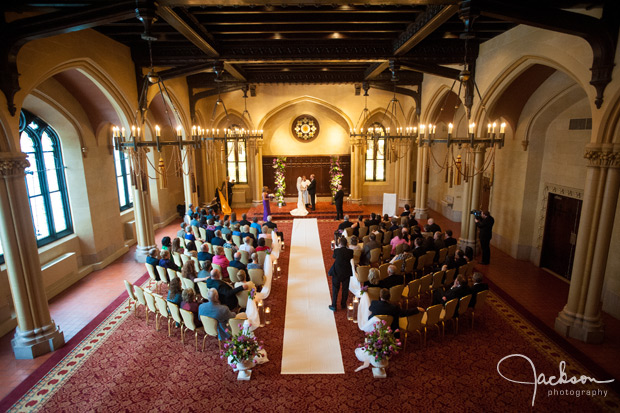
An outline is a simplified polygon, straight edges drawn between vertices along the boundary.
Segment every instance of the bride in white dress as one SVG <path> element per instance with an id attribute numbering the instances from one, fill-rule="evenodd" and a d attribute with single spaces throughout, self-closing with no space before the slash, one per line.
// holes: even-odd
<path id="1" fill-rule="evenodd" d="M 297 204 L 297 208 L 292 210 L 290 213 L 294 216 L 306 216 L 308 213 L 303 200 L 304 182 L 302 181 L 302 177 L 298 177 L 297 179 L 298 199 Z"/>

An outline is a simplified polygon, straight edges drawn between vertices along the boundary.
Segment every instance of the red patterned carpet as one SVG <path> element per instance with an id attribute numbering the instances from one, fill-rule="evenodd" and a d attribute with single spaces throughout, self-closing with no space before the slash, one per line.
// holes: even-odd
<path id="1" fill-rule="evenodd" d="M 606 396 L 576 395 L 549 395 L 549 391 L 608 390 L 605 385 L 589 384 L 539 385 L 533 410 L 531 406 L 534 386 L 509 382 L 497 373 L 497 362 L 509 354 L 523 354 L 531 359 L 538 373 L 544 373 L 546 377 L 557 376 L 560 361 L 565 359 L 567 377 L 592 374 L 536 330 L 505 303 L 492 294 L 487 310 L 477 319 L 475 331 L 465 326 L 456 337 L 448 327 L 446 338 L 441 340 L 435 331 L 430 333 L 427 349 L 421 348 L 414 336 L 408 343 L 407 350 L 392 359 L 385 380 L 373 380 L 370 369 L 354 372 L 359 365 L 353 350 L 364 338 L 357 325 L 347 320 L 345 311 L 337 311 L 336 319 L 345 369 L 345 375 L 280 375 L 288 261 L 288 247 L 278 261 L 283 273 L 281 278 L 274 280 L 272 292 L 267 302 L 273 313 L 273 322 L 255 333 L 264 341 L 270 362 L 254 368 L 251 382 L 239 382 L 229 366 L 218 357 L 216 339 L 208 339 L 205 353 L 194 351 L 192 338 L 182 345 L 178 328 L 169 339 L 165 330 L 155 331 L 154 322 L 145 325 L 142 308 L 137 319 L 120 307 L 20 399 L 26 389 L 19 387 L 1 403 L 4 410 L 17 400 L 14 411 L 239 411 L 368 411 L 378 409 L 393 411 L 597 411 L 617 411 L 620 407 L 618 396 L 607 391 Z M 510 359 L 502 364 L 502 373 L 514 381 L 533 381 L 533 369 L 524 359 Z M 326 269 L 331 265 L 330 243 L 335 225 L 333 221 L 320 221 L 319 226 Z M 283 221 L 279 225 L 289 241 L 292 225 Z"/>

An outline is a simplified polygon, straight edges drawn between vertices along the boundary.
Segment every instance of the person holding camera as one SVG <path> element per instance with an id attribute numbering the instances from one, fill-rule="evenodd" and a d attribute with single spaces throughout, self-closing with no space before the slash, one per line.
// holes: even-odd
<path id="1" fill-rule="evenodd" d="M 490 243 L 492 236 L 492 228 L 494 224 L 494 218 L 491 216 L 489 211 L 472 211 L 475 219 L 476 225 L 479 229 L 479 236 L 482 253 L 482 261 L 479 263 L 482 265 L 488 265 L 490 261 Z"/>

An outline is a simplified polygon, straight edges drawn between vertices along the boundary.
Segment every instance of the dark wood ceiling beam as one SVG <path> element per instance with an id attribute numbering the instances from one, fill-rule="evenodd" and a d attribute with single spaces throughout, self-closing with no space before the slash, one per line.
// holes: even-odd
<path id="1" fill-rule="evenodd" d="M 183 19 L 170 7 L 162 6 L 160 5 L 157 9 L 157 14 L 203 52 L 210 57 L 218 57 L 219 53 L 210 42 L 197 32 L 188 22 Z"/>
<path id="2" fill-rule="evenodd" d="M 424 73 L 447 78 L 452 79 L 458 79 L 460 72 L 460 70 L 455 69 L 439 65 L 428 64 L 424 64 L 408 63 L 410 64 L 401 63 L 401 69 Z"/>
<path id="3" fill-rule="evenodd" d="M 366 71 L 365 74 L 365 80 L 369 80 L 373 79 L 383 72 L 384 70 L 388 68 L 389 64 L 389 61 L 385 60 L 387 61 L 372 64 Z"/>
<path id="4" fill-rule="evenodd" d="M 314 0 L 310 2 L 307 0 L 281 0 L 277 1 L 269 0 L 254 0 L 250 2 L 246 0 L 227 0 L 225 3 L 226 6 L 246 6 L 250 5 L 259 6 L 302 6 L 311 4 L 315 6 L 334 6 L 334 0 Z M 181 6 L 185 7 L 192 6 L 211 7 L 216 6 L 222 6 L 222 0 L 159 0 L 160 4 L 173 7 Z M 394 6 L 398 5 L 403 6 L 435 4 L 446 4 L 447 2 L 456 3 L 456 1 L 444 0 L 381 0 L 380 4 Z M 369 4 L 368 0 L 347 0 L 344 7 L 359 6 L 365 6 Z"/>
<path id="5" fill-rule="evenodd" d="M 399 37 L 394 43 L 394 55 L 398 56 L 406 53 L 430 35 L 449 19 L 458 12 L 458 5 L 438 6 L 427 6 L 427 11 L 419 16 Z"/>
<path id="6" fill-rule="evenodd" d="M 224 70 L 230 74 L 236 79 L 243 82 L 246 82 L 247 80 L 243 73 L 237 68 L 232 64 L 228 62 L 224 62 Z"/>

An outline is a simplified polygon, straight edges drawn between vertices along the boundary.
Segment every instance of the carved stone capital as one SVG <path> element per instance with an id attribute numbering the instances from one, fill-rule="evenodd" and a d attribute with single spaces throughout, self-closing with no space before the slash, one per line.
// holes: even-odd
<path id="1" fill-rule="evenodd" d="M 30 164 L 25 153 L 19 153 L 5 152 L 0 154 L 0 175 L 4 177 L 13 176 L 21 176 L 25 175 L 25 170 Z"/>
<path id="2" fill-rule="evenodd" d="M 584 158 L 588 160 L 589 166 L 610 167 L 620 167 L 620 151 L 611 149 L 610 150 L 602 149 L 589 149 L 584 153 Z"/>

